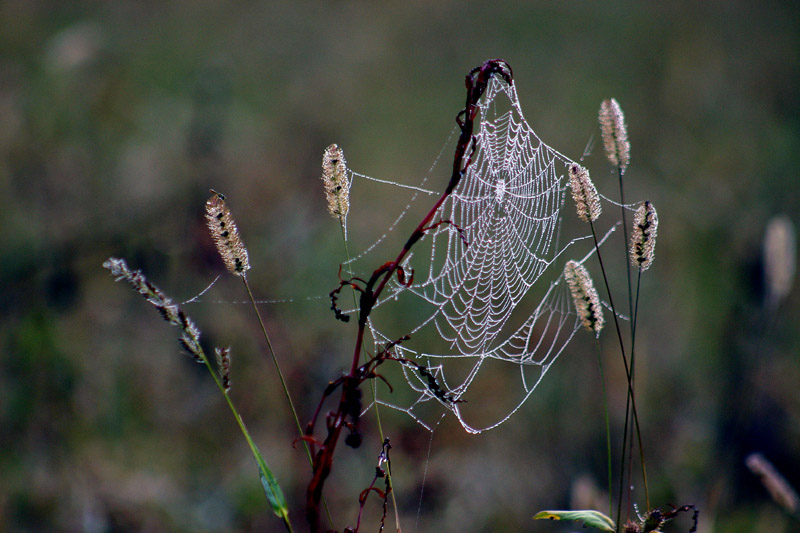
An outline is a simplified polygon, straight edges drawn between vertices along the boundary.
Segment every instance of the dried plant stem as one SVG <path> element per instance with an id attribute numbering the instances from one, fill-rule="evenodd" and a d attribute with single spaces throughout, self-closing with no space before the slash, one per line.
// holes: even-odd
<path id="1" fill-rule="evenodd" d="M 606 434 L 607 456 L 608 482 L 609 516 L 613 515 L 612 482 L 612 458 L 611 447 L 610 426 L 607 394 L 604 375 L 599 341 L 599 337 L 595 336 L 595 342 L 596 352 L 600 377 L 602 392 Z"/>
<path id="2" fill-rule="evenodd" d="M 385 442 L 385 436 L 383 432 L 379 406 L 377 399 L 377 385 L 374 380 L 369 380 L 370 387 L 376 420 L 376 424 L 381 442 Z M 349 266 L 351 260 L 344 221 L 343 217 L 339 217 L 342 239 L 347 263 Z M 399 511 L 394 490 L 390 491 L 394 511 L 396 527 L 397 532 L 401 530 L 399 515 Z M 351 292 L 356 313 L 356 317 L 358 320 L 359 312 L 358 303 L 355 292 Z M 386 474 L 390 489 L 394 488 L 390 469 L 386 469 Z M 368 354 L 364 352 L 365 363 L 368 359 Z M 353 274 L 348 267 L 348 273 L 352 278 Z M 310 452 L 308 457 L 311 459 Z"/>
<path id="3" fill-rule="evenodd" d="M 461 131 L 459 136 L 454 156 L 452 173 L 445 191 L 412 233 L 394 260 L 386 263 L 374 271 L 368 280 L 357 280 L 343 281 L 338 289 L 332 293 L 332 297 L 347 284 L 358 289 L 360 299 L 357 335 L 350 372 L 331 385 L 333 389 L 340 385 L 342 389 L 341 398 L 337 411 L 329 414 L 326 420 L 327 437 L 320 443 L 315 440 L 314 473 L 307 489 L 306 517 L 312 532 L 319 532 L 319 503 L 325 482 L 331 471 L 335 449 L 348 417 L 348 409 L 352 404 L 351 398 L 365 379 L 372 379 L 367 375 L 359 375 L 359 364 L 367 321 L 385 286 L 396 275 L 404 281 L 402 262 L 416 242 L 424 236 L 437 212 L 456 187 L 472 162 L 476 140 L 473 134 L 474 122 L 479 110 L 478 103 L 493 76 L 500 76 L 509 84 L 513 83 L 510 66 L 502 60 L 490 60 L 469 72 L 465 80 L 467 94 L 465 108 L 455 117 Z M 306 435 L 312 437 L 319 408 L 307 426 Z M 321 402 L 331 393 L 326 390 Z M 342 314 L 333 304 L 338 317 Z M 355 285 L 353 281 L 360 281 L 362 286 Z M 382 361 L 387 359 L 385 351 Z"/>
<path id="4" fill-rule="evenodd" d="M 624 344 L 617 314 L 610 289 L 599 246 L 593 222 L 590 221 L 590 225 L 597 255 L 606 289 L 609 297 L 609 303 L 611 308 L 626 375 L 628 387 L 628 394 L 631 404 L 636 433 L 639 446 L 642 469 L 646 503 L 648 509 L 650 508 L 647 478 L 643 447 L 639 422 L 632 386 L 631 374 L 630 369 L 625 351 Z M 619 524 L 621 520 L 622 492 L 624 484 L 621 481 L 617 517 L 617 523 Z M 620 478 L 624 480 L 625 444 L 627 438 L 623 438 L 623 457 L 621 467 L 623 471 Z M 623 434 L 627 436 L 627 418 Z"/>

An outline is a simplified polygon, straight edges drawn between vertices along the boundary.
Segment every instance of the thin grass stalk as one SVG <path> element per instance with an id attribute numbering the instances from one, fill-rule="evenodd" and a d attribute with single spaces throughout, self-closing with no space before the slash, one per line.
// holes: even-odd
<path id="1" fill-rule="evenodd" d="M 302 440 L 304 434 L 293 402 L 283 374 L 273 348 L 268 334 L 248 282 L 246 275 L 242 275 L 241 277 L 247 293 L 256 315 L 263 335 L 267 344 L 268 350 L 277 372 L 286 398 L 293 416 L 299 435 L 302 441 L 312 468 L 313 466 L 313 459 L 309 445 L 305 440 Z M 332 518 L 328 512 L 328 519 L 333 527 Z M 325 504 L 326 511 L 328 511 L 327 504 Z"/>
<path id="2" fill-rule="evenodd" d="M 628 267 L 631 263 L 637 267 L 637 277 L 635 303 L 632 308 L 631 325 L 631 365 L 632 391 L 635 386 L 635 343 L 638 324 L 638 308 L 641 284 L 641 274 L 651 266 L 654 258 L 655 239 L 657 235 L 658 219 L 656 210 L 650 202 L 645 201 L 638 208 L 634 217 L 634 230 L 631 236 L 629 252 L 630 262 L 625 262 Z M 629 449 L 629 455 L 632 461 L 633 437 L 631 434 Z M 629 465 L 629 480 L 632 476 L 632 465 Z M 650 503 L 648 498 L 647 505 L 649 511 Z M 643 455 L 641 449 L 639 455 Z"/>
<path id="3" fill-rule="evenodd" d="M 623 175 L 629 163 L 630 157 L 630 145 L 623 113 L 617 101 L 612 98 L 602 102 L 598 117 L 606 155 L 610 163 L 617 168 L 624 235 L 624 244 L 627 258 L 629 255 L 627 221 L 625 210 L 625 202 L 623 182 Z M 630 372 L 627 378 L 629 382 L 629 391 L 633 396 L 635 377 L 635 347 L 632 324 L 631 329 Z M 629 304 L 629 316 L 633 316 L 632 278 L 629 264 L 626 262 L 628 300 Z M 626 401 L 626 414 L 625 427 L 628 428 L 628 418 L 630 414 L 629 404 L 633 399 L 629 397 Z M 627 442 L 627 428 L 623 433 L 623 455 Z M 624 460 L 621 468 L 624 468 Z"/>
<path id="4" fill-rule="evenodd" d="M 626 395 L 626 412 L 624 420 L 622 447 L 622 454 L 620 466 L 620 484 L 618 498 L 617 521 L 618 525 L 621 521 L 621 513 L 624 489 L 626 485 L 625 478 L 625 464 L 626 458 L 632 454 L 632 449 L 629 455 L 627 447 L 628 439 L 627 437 L 630 423 L 630 395 Z M 628 513 L 630 513 L 630 496 L 629 498 Z M 630 486 L 630 481 L 629 479 L 626 486 Z M 631 431 L 631 437 L 633 434 Z"/>
<path id="5" fill-rule="evenodd" d="M 628 418 L 630 415 L 630 407 L 631 397 L 635 390 L 635 319 L 633 309 L 632 284 L 630 262 L 626 260 L 626 271 L 627 287 L 629 306 L 629 316 L 631 316 L 631 341 L 630 374 L 628 377 L 630 394 L 626 399 L 625 427 L 628 427 Z M 626 214 L 623 181 L 624 170 L 619 164 L 617 167 L 620 196 L 621 211 L 623 227 L 623 240 L 626 258 L 630 256 L 630 251 L 628 241 L 627 218 Z M 629 445 L 627 430 L 623 432 L 623 470 L 624 468 L 624 448 Z M 633 435 L 631 432 L 630 445 L 630 449 L 628 455 L 630 463 L 632 456 Z M 630 478 L 632 471 L 632 464 L 629 464 L 628 474 L 629 480 L 627 484 L 630 492 Z M 650 509 L 649 499 L 646 498 L 647 509 Z"/>
<path id="6" fill-rule="evenodd" d="M 218 388 L 225 398 L 250 448 L 258 467 L 261 482 L 274 513 L 281 518 L 289 533 L 293 531 L 288 515 L 288 508 L 279 485 L 253 440 L 228 394 L 226 386 L 214 370 L 200 343 L 200 332 L 192 320 L 158 288 L 149 282 L 140 271 L 131 271 L 123 259 L 110 258 L 102 264 L 116 277 L 117 281 L 126 280 L 150 303 L 155 306 L 165 320 L 181 328 L 182 332 L 180 338 L 181 344 L 196 361 L 205 364 Z M 247 269 L 246 251 L 238 257 L 244 257 L 243 261 L 229 263 L 240 268 L 235 271 L 242 273 Z"/>
<path id="7" fill-rule="evenodd" d="M 609 296 L 609 303 L 611 308 L 627 379 L 628 387 L 628 394 L 631 400 L 634 422 L 642 460 L 643 479 L 646 498 L 649 507 L 649 496 L 642 440 L 635 400 L 631 386 L 631 376 L 618 319 L 609 285 L 593 223 L 590 220 L 590 225 L 597 255 L 606 289 Z M 618 503 L 617 524 L 621 522 L 621 513 L 623 484 L 621 481 L 619 499 Z M 621 479 L 624 479 L 624 468 L 625 446 L 627 438 L 623 438 L 623 454 L 622 467 L 623 471 Z"/>
<path id="8" fill-rule="evenodd" d="M 629 379 L 631 380 L 630 388 L 633 392 L 635 388 L 635 336 L 634 334 L 635 328 L 634 307 L 632 293 L 632 284 L 631 267 L 630 263 L 627 259 L 630 255 L 630 250 L 628 240 L 627 218 L 626 214 L 623 181 L 623 176 L 624 172 L 621 166 L 617 166 L 620 195 L 621 210 L 623 229 L 623 241 L 625 249 L 628 299 L 629 303 L 629 316 L 631 316 L 631 374 Z M 638 288 L 637 290 L 637 301 L 638 299 Z"/>
<path id="9" fill-rule="evenodd" d="M 255 444 L 246 427 L 241 416 L 235 407 L 230 397 L 225 391 L 224 386 L 212 368 L 205 354 L 203 354 L 203 359 L 217 386 L 223 394 L 227 403 L 239 426 L 241 431 L 247 442 L 256 460 L 261 472 L 270 472 L 260 452 Z M 289 518 L 287 510 L 282 510 L 281 518 L 288 532 L 293 533 L 293 529 Z M 273 486 L 272 491 L 276 490 Z"/>
<path id="10" fill-rule="evenodd" d="M 266 341 L 269 353 L 276 369 L 286 398 L 288 402 L 299 433 L 302 438 L 303 431 L 286 383 L 285 379 L 274 351 L 271 342 L 248 282 L 245 275 L 242 279 L 260 326 L 263 335 Z M 307 444 L 303 441 L 310 460 L 313 462 L 310 450 Z"/>
<path id="11" fill-rule="evenodd" d="M 633 349 L 635 345 L 637 325 L 638 321 L 638 307 L 639 301 L 641 276 L 642 272 L 639 268 L 637 275 L 637 279 L 633 312 L 631 329 L 632 347 L 631 359 L 632 377 L 631 389 L 635 390 L 635 381 L 634 368 L 635 362 Z M 631 434 L 629 442 L 629 457 L 632 457 L 633 447 L 633 435 Z M 650 509 L 650 505 L 649 500 L 645 500 L 648 510 Z M 631 473 L 631 469 L 629 467 L 629 477 Z M 630 401 L 627 399 L 626 404 Z"/>
<path id="12" fill-rule="evenodd" d="M 246 276 L 242 276 L 242 279 L 260 326 L 263 335 L 266 341 L 269 352 L 279 377 L 282 387 L 296 423 L 298 431 L 303 435 L 302 429 L 283 374 L 271 343 L 270 339 L 250 288 Z M 310 457 L 310 450 L 306 447 Z"/>
<path id="13" fill-rule="evenodd" d="M 282 387 L 290 407 L 299 434 L 311 466 L 313 467 L 313 457 L 307 441 L 302 438 L 304 435 L 299 419 L 282 372 L 261 316 L 256 304 L 254 297 L 247 281 L 246 276 L 241 276 L 259 322 L 259 324 L 265 339 L 272 359 L 279 376 Z M 326 516 L 332 529 L 333 527 L 333 520 L 327 502 L 323 496 L 322 501 L 326 512 Z"/>
<path id="14" fill-rule="evenodd" d="M 624 485 L 631 486 L 630 478 L 631 466 L 629 463 L 628 473 L 628 482 L 623 485 L 625 466 L 626 448 L 628 445 L 628 436 L 630 409 L 630 404 L 631 394 L 626 394 L 626 405 L 622 444 L 623 449 L 621 470 L 621 481 L 620 498 L 621 500 Z M 625 251 L 625 258 L 629 257 L 629 248 L 627 238 L 628 233 L 627 226 L 627 220 L 625 210 L 623 179 L 623 171 L 621 166 L 617 165 L 619 189 L 620 193 L 620 201 L 623 229 L 623 240 Z M 626 378 L 629 382 L 629 389 L 633 390 L 634 386 L 635 358 L 635 350 L 633 342 L 633 335 L 631 335 L 631 372 Z M 630 264 L 626 260 L 626 283 L 629 305 L 629 316 L 632 316 L 632 304 L 631 281 Z M 628 453 L 629 462 L 633 453 Z M 629 489 L 628 499 L 630 502 L 630 487 Z"/>
<path id="15" fill-rule="evenodd" d="M 269 335 L 262 319 L 257 305 L 246 276 L 242 276 L 242 280 L 248 296 L 258 319 L 258 325 L 261 326 L 261 332 L 267 342 L 267 348 L 277 371 L 283 388 L 283 392 L 292 411 L 292 415 L 302 438 L 304 429 L 300 425 L 300 420 L 294 407 L 294 402 L 292 402 L 292 397 L 289 393 L 289 389 L 286 385 L 286 380 L 283 376 L 280 364 L 278 364 L 278 359 L 275 355 L 275 350 L 272 349 L 272 343 L 269 339 Z M 309 459 L 311 459 L 311 452 L 306 444 L 306 449 Z"/>
<path id="16" fill-rule="evenodd" d="M 640 292 L 641 270 L 639 268 L 637 276 L 637 283 L 635 295 L 635 300 L 631 322 L 631 340 L 632 344 L 631 363 L 632 375 L 635 362 L 633 358 L 633 348 L 635 344 L 636 333 L 636 329 L 638 318 L 638 305 Z M 627 486 L 630 487 L 633 481 L 631 481 L 633 468 L 632 463 L 633 454 L 634 436 L 632 431 L 629 437 L 625 436 L 623 446 L 627 445 L 628 465 L 628 481 Z M 626 399 L 626 408 L 625 423 L 627 428 L 628 420 L 630 413 L 631 397 L 629 394 Z M 646 501 L 647 509 L 650 510 L 650 505 L 649 500 L 646 495 Z M 640 448 L 640 459 L 643 463 L 643 456 Z M 628 493 L 629 507 L 631 498 L 629 489 Z M 632 378 L 631 389 L 634 389 L 634 381 Z M 623 462 L 625 456 L 623 452 Z"/>
<path id="17" fill-rule="evenodd" d="M 632 279 L 630 261 L 626 260 L 630 256 L 630 252 L 628 240 L 627 218 L 626 214 L 623 181 L 623 171 L 621 167 L 617 167 L 620 193 L 621 211 L 623 227 L 623 239 L 625 250 L 628 296 L 629 304 L 629 316 L 633 316 Z M 631 351 L 631 366 L 633 369 L 634 363 L 634 356 L 633 345 Z"/>
<path id="18" fill-rule="evenodd" d="M 230 273 L 241 278 L 258 320 L 270 354 L 276 368 L 283 390 L 288 402 L 298 430 L 299 437 L 303 442 L 310 464 L 313 469 L 313 459 L 309 445 L 303 438 L 302 428 L 282 372 L 263 321 L 246 277 L 246 273 L 250 268 L 248 251 L 242 239 L 231 211 L 226 202 L 227 198 L 224 194 L 212 190 L 212 196 L 206 203 L 206 220 L 212 239 L 223 262 Z M 334 527 L 326 504 L 326 509 L 332 527 Z"/>
<path id="19" fill-rule="evenodd" d="M 638 306 L 639 304 L 640 286 L 642 270 L 638 271 L 633 311 L 632 320 L 632 343 L 635 342 L 637 325 L 638 315 Z"/>

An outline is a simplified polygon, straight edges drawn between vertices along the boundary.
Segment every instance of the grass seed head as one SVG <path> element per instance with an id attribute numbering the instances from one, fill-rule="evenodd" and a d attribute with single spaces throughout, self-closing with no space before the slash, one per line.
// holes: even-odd
<path id="1" fill-rule="evenodd" d="M 569 170 L 570 186 L 578 215 L 580 219 L 586 222 L 594 221 L 598 218 L 602 211 L 599 196 L 587 170 L 576 163 L 570 163 Z"/>
<path id="2" fill-rule="evenodd" d="M 217 364 L 223 387 L 226 393 L 229 392 L 231 386 L 230 371 L 231 362 L 230 347 L 222 348 L 217 347 L 215 350 Z"/>
<path id="3" fill-rule="evenodd" d="M 591 279 L 585 267 L 576 261 L 570 259 L 564 267 L 564 276 L 571 293 L 578 316 L 586 329 L 598 335 L 605 323 L 600 301 Z"/>
<path id="4" fill-rule="evenodd" d="M 657 213 L 653 205 L 649 201 L 645 201 L 639 207 L 634 216 L 633 228 L 630 243 L 630 256 L 631 264 L 636 267 L 641 271 L 647 270 L 652 264 L 654 257 L 654 252 L 658 226 L 658 218 Z"/>
<path id="5" fill-rule="evenodd" d="M 140 294 L 155 307 L 165 320 L 181 329 L 179 340 L 180 345 L 198 362 L 204 362 L 203 352 L 200 342 L 200 330 L 192 320 L 168 297 L 157 287 L 148 281 L 142 272 L 138 270 L 131 270 L 123 259 L 109 258 L 102 266 L 110 271 L 117 281 L 125 280 Z"/>
<path id="6" fill-rule="evenodd" d="M 629 163 L 630 155 L 630 149 L 624 115 L 617 101 L 613 98 L 602 101 L 599 113 L 599 120 L 602 138 L 606 155 L 611 164 L 619 168 L 623 174 Z"/>
<path id="7" fill-rule="evenodd" d="M 206 204 L 206 214 L 207 224 L 214 242 L 227 270 L 233 274 L 241 276 L 250 268 L 247 250 L 242 241 L 239 232 L 226 201 L 225 196 L 212 190 L 213 194 Z"/>
<path id="8" fill-rule="evenodd" d="M 324 150 L 322 166 L 323 171 L 322 175 L 329 213 L 336 218 L 343 219 L 347 214 L 349 210 L 349 191 L 350 185 L 348 179 L 346 161 L 342 150 L 337 144 L 332 144 Z"/>

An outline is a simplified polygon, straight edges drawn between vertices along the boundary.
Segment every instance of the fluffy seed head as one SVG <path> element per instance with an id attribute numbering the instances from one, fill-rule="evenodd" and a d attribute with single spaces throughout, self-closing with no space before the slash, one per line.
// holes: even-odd
<path id="1" fill-rule="evenodd" d="M 643 271 L 647 270 L 651 265 L 654 258 L 654 251 L 657 234 L 658 220 L 657 212 L 653 206 L 649 201 L 645 201 L 640 205 L 635 214 L 630 242 L 630 256 L 631 264 Z"/>
<path id="2" fill-rule="evenodd" d="M 219 253 L 228 271 L 235 275 L 242 275 L 250 268 L 247 250 L 240 237 L 238 229 L 227 205 L 225 196 L 212 190 L 213 194 L 206 204 L 206 219 L 209 230 Z"/>
<path id="3" fill-rule="evenodd" d="M 597 336 L 604 325 L 604 319 L 599 298 L 592 281 L 585 267 L 576 261 L 570 259 L 565 266 L 564 271 L 564 276 L 571 293 L 577 313 L 582 323 L 587 330 L 593 331 Z"/>
<path id="4" fill-rule="evenodd" d="M 569 164 L 569 171 L 570 185 L 573 199 L 576 205 L 577 213 L 580 219 L 586 222 L 595 221 L 601 213 L 602 209 L 597 191 L 589 176 L 588 170 L 575 163 Z"/>
<path id="5" fill-rule="evenodd" d="M 599 113 L 599 122 L 605 151 L 607 157 L 611 164 L 620 168 L 623 174 L 628 165 L 630 157 L 630 145 L 628 141 L 627 129 L 624 118 L 624 115 L 618 103 L 614 98 L 602 101 Z"/>
<path id="6" fill-rule="evenodd" d="M 328 205 L 328 209 L 331 215 L 342 220 L 347 214 L 349 210 L 349 195 L 350 183 L 348 177 L 346 162 L 342 149 L 335 144 L 332 144 L 324 150 L 322 166 L 323 171 L 322 176 Z"/>
<path id="7" fill-rule="evenodd" d="M 230 353 L 231 347 L 223 348 L 216 347 L 215 350 L 217 364 L 223 387 L 226 393 L 229 391 L 231 386 L 230 373 L 231 357 Z"/>
<path id="8" fill-rule="evenodd" d="M 200 342 L 200 331 L 191 319 L 184 314 L 180 307 L 176 304 L 157 287 L 148 281 L 142 272 L 138 270 L 131 270 L 123 259 L 109 258 L 102 266 L 110 271 L 117 281 L 124 280 L 131 284 L 133 288 L 155 307 L 165 320 L 182 329 L 179 338 L 179 343 L 198 362 L 204 362 L 204 354 Z"/>
<path id="9" fill-rule="evenodd" d="M 795 275 L 796 257 L 796 243 L 794 226 L 789 218 L 783 214 L 772 218 L 766 229 L 763 254 L 765 282 L 770 304 L 775 305 L 788 295 L 792 287 Z"/>
<path id="10" fill-rule="evenodd" d="M 115 277 L 117 281 L 125 280 L 141 295 L 156 308 L 164 319 L 174 325 L 182 327 L 185 318 L 178 306 L 157 287 L 153 285 L 149 282 L 141 271 L 130 269 L 124 259 L 115 258 L 111 257 L 103 263 L 103 267 L 109 270 L 111 274 Z"/>
<path id="11" fill-rule="evenodd" d="M 794 489 L 788 482 L 762 454 L 755 453 L 748 456 L 746 460 L 747 467 L 756 475 L 760 478 L 763 484 L 770 494 L 774 501 L 791 514 L 797 513 L 800 509 L 800 497 Z"/>

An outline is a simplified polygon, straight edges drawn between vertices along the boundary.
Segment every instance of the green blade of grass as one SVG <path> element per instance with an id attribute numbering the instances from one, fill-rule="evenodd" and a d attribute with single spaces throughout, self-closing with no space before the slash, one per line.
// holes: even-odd
<path id="1" fill-rule="evenodd" d="M 254 452 L 258 466 L 260 478 L 266 494 L 274 513 L 285 520 L 288 520 L 288 507 L 283 494 L 277 480 L 266 465 L 257 448 Z"/>
<path id="2" fill-rule="evenodd" d="M 610 531 L 612 532 L 616 530 L 616 526 L 613 520 L 604 514 L 597 511 L 589 510 L 571 511 L 552 510 L 548 511 L 541 511 L 532 518 L 537 519 L 563 520 L 578 521 L 583 522 L 584 526 L 593 527 L 602 531 Z"/>
<path id="3" fill-rule="evenodd" d="M 258 467 L 259 472 L 259 476 L 267 498 L 275 515 L 282 519 L 289 533 L 293 531 L 288 514 L 288 506 L 277 480 L 267 465 L 263 457 L 248 431 L 240 415 L 216 374 L 213 370 L 207 358 L 202 354 L 203 359 L 215 382 L 225 398 L 238 424 L 243 435 L 247 441 Z"/>

